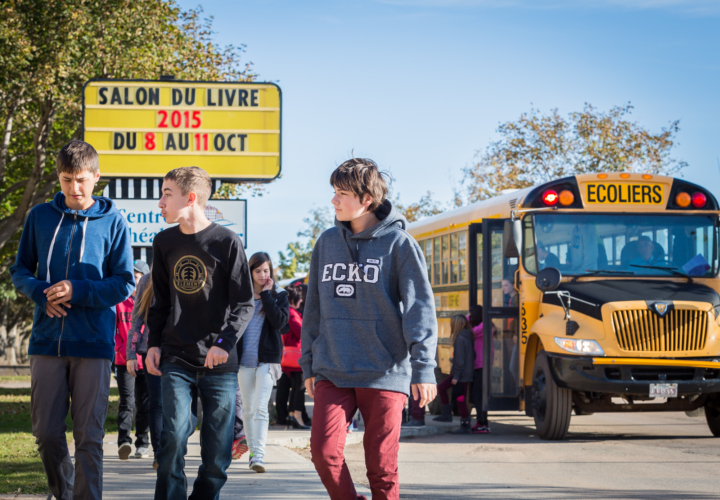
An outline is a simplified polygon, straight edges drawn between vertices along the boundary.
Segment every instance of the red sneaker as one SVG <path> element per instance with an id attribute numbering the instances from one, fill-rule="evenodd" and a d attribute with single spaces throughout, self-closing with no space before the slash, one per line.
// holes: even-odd
<path id="1" fill-rule="evenodd" d="M 237 459 L 241 458 L 243 454 L 247 453 L 248 449 L 246 438 L 242 438 L 233 442 L 232 451 L 232 459 Z"/>

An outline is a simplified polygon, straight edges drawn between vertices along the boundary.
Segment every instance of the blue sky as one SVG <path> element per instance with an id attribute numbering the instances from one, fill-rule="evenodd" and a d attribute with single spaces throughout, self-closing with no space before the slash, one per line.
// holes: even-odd
<path id="1" fill-rule="evenodd" d="M 217 44 L 247 45 L 246 60 L 252 61 L 260 80 L 277 82 L 283 90 L 283 177 L 268 186 L 263 198 L 248 198 L 248 253 L 265 250 L 273 257 L 295 238 L 310 207 L 328 205 L 333 191 L 327 183 L 331 171 L 353 153 L 372 158 L 395 177 L 394 189 L 406 203 L 416 201 L 429 189 L 439 201 L 450 201 L 453 185 L 462 178 L 461 170 L 494 138 L 498 123 L 516 119 L 533 106 L 544 112 L 557 107 L 562 115 L 581 109 L 586 101 L 603 110 L 630 102 L 636 107 L 631 117 L 650 130 L 658 132 L 671 121 L 679 118 L 681 129 L 673 156 L 690 163 L 681 176 L 708 187 L 720 198 L 720 99 L 720 2 L 713 0 L 452 0 L 320 1 L 246 0 L 234 2 L 205 0 L 201 3 L 205 16 L 213 16 Z M 183 9 L 198 6 L 198 1 L 180 1 Z"/>

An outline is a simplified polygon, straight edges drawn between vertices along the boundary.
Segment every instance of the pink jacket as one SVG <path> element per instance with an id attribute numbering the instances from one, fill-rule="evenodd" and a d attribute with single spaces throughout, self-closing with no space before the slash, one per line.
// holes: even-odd
<path id="1" fill-rule="evenodd" d="M 135 301 L 132 296 L 116 306 L 116 316 L 115 353 L 115 365 L 126 365 L 126 346 L 131 323 L 133 309 Z"/>
<path id="2" fill-rule="evenodd" d="M 476 355 L 474 364 L 474 368 L 477 369 L 483 368 L 483 325 L 482 323 L 477 326 L 473 328 L 473 331 L 475 339 L 475 351 Z M 492 357 L 494 354 L 494 346 L 491 338 L 491 363 L 492 361 Z"/>

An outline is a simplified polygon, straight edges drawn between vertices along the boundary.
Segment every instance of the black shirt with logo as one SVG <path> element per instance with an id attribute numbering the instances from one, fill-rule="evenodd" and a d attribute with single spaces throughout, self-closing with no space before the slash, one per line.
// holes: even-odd
<path id="1" fill-rule="evenodd" d="M 203 367 L 208 352 L 212 346 L 220 347 L 229 353 L 227 362 L 214 368 L 212 372 L 238 371 L 237 344 L 253 314 L 254 300 L 250 271 L 241 239 L 235 233 L 214 223 L 195 234 L 183 234 L 177 226 L 160 232 L 153 241 L 153 266 L 152 273 L 154 302 L 149 310 L 147 322 L 149 328 L 148 347 L 161 347 L 162 359 L 194 371 L 211 371 Z"/>

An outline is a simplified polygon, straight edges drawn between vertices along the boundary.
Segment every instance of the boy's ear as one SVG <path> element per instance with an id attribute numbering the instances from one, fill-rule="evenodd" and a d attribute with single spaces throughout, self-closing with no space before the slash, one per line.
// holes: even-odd
<path id="1" fill-rule="evenodd" d="M 196 193 L 191 191 L 188 195 L 188 201 L 187 206 L 192 206 L 196 204 L 197 200 L 197 195 Z"/>
<path id="2" fill-rule="evenodd" d="M 363 198 L 361 203 L 367 210 L 373 201 L 372 197 L 367 193 L 366 192 L 363 196 Z"/>

